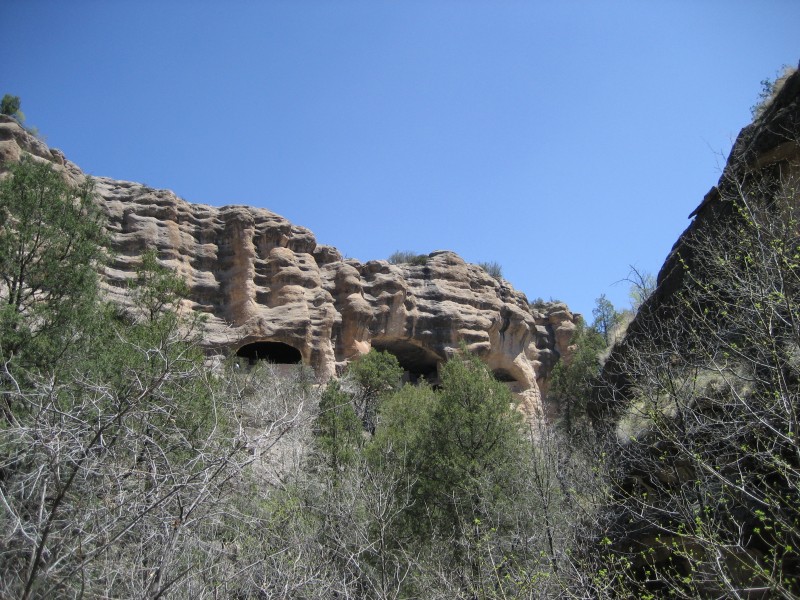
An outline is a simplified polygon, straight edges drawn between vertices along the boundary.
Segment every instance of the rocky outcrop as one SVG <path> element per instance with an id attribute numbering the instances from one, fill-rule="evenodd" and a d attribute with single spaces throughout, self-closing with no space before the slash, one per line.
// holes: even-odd
<path id="1" fill-rule="evenodd" d="M 780 85 L 753 123 L 740 131 L 719 181 L 703 198 L 699 205 L 689 216 L 692 221 L 673 246 L 658 275 L 657 286 L 628 327 L 624 339 L 614 347 L 603 368 L 603 378 L 608 384 L 590 406 L 590 411 L 597 422 L 613 423 L 624 409 L 629 396 L 627 391 L 631 384 L 624 365 L 632 354 L 646 343 L 657 344 L 659 331 L 667 332 L 671 327 L 666 324 L 675 317 L 674 298 L 684 289 L 686 273 L 695 269 L 698 260 L 695 254 L 696 240 L 702 238 L 713 239 L 724 226 L 728 226 L 738 218 L 734 211 L 734 201 L 751 188 L 763 187 L 769 181 L 795 187 L 800 176 L 800 71 L 788 70 Z"/>
<path id="2" fill-rule="evenodd" d="M 530 414 L 537 410 L 552 366 L 567 349 L 576 318 L 563 303 L 538 309 L 529 306 L 526 296 L 450 251 L 432 252 L 423 265 L 396 265 L 380 259 L 364 263 L 343 257 L 335 248 L 318 244 L 312 232 L 266 210 L 242 206 L 215 207 L 188 203 L 167 190 L 156 190 L 141 184 L 100 177 L 95 179 L 98 196 L 107 214 L 113 257 L 102 273 L 107 295 L 122 305 L 130 305 L 129 283 L 145 249 L 156 249 L 159 260 L 184 278 L 191 292 L 181 308 L 205 314 L 207 321 L 203 343 L 209 354 L 228 355 L 237 352 L 250 357 L 294 361 L 297 357 L 322 379 L 332 377 L 346 362 L 374 348 L 393 353 L 412 379 L 422 376 L 435 381 L 438 366 L 463 344 L 482 357 L 498 378 L 508 382 Z M 54 163 L 76 182 L 85 176 L 60 153 L 32 137 L 10 118 L 0 119 L 0 158 L 4 161 L 17 161 L 23 151 Z"/>

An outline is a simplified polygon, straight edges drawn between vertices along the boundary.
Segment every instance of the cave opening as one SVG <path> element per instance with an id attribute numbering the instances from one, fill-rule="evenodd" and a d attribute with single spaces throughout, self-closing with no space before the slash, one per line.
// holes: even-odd
<path id="1" fill-rule="evenodd" d="M 256 364 L 257 361 L 267 361 L 274 364 L 298 364 L 302 362 L 302 356 L 299 350 L 288 344 L 280 342 L 268 341 L 260 341 L 247 344 L 237 350 L 236 355 L 238 357 L 247 359 L 250 365 Z"/>
<path id="2" fill-rule="evenodd" d="M 502 382 L 509 383 L 516 382 L 517 380 L 508 370 L 499 368 L 492 371 L 493 376 L 495 380 Z"/>
<path id="3" fill-rule="evenodd" d="M 432 352 L 403 340 L 373 340 L 372 347 L 379 351 L 385 351 L 395 356 L 404 372 L 404 380 L 415 385 L 423 379 L 435 387 L 438 383 L 438 366 L 440 359 Z"/>

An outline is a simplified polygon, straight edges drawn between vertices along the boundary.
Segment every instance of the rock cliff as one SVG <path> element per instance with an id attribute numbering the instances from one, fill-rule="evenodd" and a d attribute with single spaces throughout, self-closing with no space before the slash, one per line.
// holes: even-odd
<path id="1" fill-rule="evenodd" d="M 745 598 L 800 597 L 800 559 L 795 551 L 799 539 L 800 505 L 796 502 L 800 455 L 797 432 L 800 397 L 800 100 L 800 72 L 789 72 L 752 124 L 741 130 L 719 181 L 690 216 L 694 220 L 676 242 L 659 275 L 657 289 L 641 308 L 606 362 L 589 409 L 601 441 L 609 447 L 609 501 L 600 509 L 595 543 L 608 548 L 599 565 L 624 565 L 625 597 L 736 597 Z"/>
<path id="2" fill-rule="evenodd" d="M 751 189 L 771 186 L 788 186 L 793 194 L 800 176 L 800 70 L 789 69 L 756 119 L 740 131 L 717 185 L 712 187 L 689 217 L 692 221 L 675 243 L 657 277 L 657 286 L 628 327 L 624 339 L 614 347 L 604 367 L 603 379 L 610 384 L 589 408 L 597 421 L 613 422 L 625 408 L 629 395 L 626 389 L 632 384 L 624 366 L 631 356 L 647 344 L 657 345 L 659 335 L 669 336 L 675 325 L 670 323 L 676 316 L 675 298 L 685 289 L 687 273 L 698 269 L 702 257 L 696 256 L 697 240 L 717 238 L 724 228 L 736 223 L 735 201 L 744 195 L 757 195 Z M 765 192 L 767 196 L 777 193 L 777 189 Z M 685 317 L 682 322 L 687 327 L 689 322 Z"/>
<path id="3" fill-rule="evenodd" d="M 394 353 L 412 380 L 420 376 L 435 380 L 438 366 L 464 343 L 482 357 L 498 378 L 507 382 L 522 400 L 524 409 L 531 414 L 541 406 L 541 390 L 546 389 L 548 376 L 558 357 L 566 351 L 576 318 L 564 304 L 552 304 L 542 309 L 532 308 L 524 295 L 449 251 L 432 252 L 422 265 L 395 265 L 383 260 L 362 262 L 343 258 L 335 248 L 319 244 L 311 232 L 267 210 L 243 206 L 214 207 L 186 202 L 170 191 L 152 189 L 142 184 L 95 177 L 98 198 L 107 214 L 113 257 L 102 273 L 105 291 L 116 303 L 130 305 L 129 284 L 145 250 L 155 248 L 160 261 L 183 277 L 191 289 L 182 309 L 203 313 L 208 318 L 203 343 L 209 354 L 265 358 L 280 362 L 301 362 L 312 367 L 320 379 L 330 378 L 348 361 L 374 348 Z M 25 152 L 54 163 L 74 182 L 86 177 L 76 165 L 26 132 L 12 119 L 0 116 L 0 162 L 15 161 Z"/>

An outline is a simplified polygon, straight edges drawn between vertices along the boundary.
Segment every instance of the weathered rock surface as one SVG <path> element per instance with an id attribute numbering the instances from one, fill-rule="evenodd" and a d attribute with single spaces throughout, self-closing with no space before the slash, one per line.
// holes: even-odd
<path id="1" fill-rule="evenodd" d="M 299 351 L 303 363 L 312 366 L 320 379 L 330 378 L 346 362 L 374 348 L 393 352 L 412 378 L 422 375 L 435 380 L 438 366 L 463 344 L 481 356 L 499 379 L 509 382 L 530 414 L 537 410 L 551 369 L 566 350 L 577 319 L 564 304 L 552 304 L 541 310 L 530 307 L 524 294 L 513 289 L 508 282 L 496 280 L 477 265 L 468 264 L 452 251 L 431 252 L 425 265 L 395 265 L 381 259 L 364 263 L 342 257 L 335 248 L 318 244 L 312 232 L 266 210 L 242 206 L 215 207 L 188 203 L 167 190 L 156 190 L 141 184 L 96 177 L 97 193 L 106 212 L 114 257 L 103 273 L 104 287 L 111 298 L 124 305 L 131 303 L 128 284 L 145 250 L 155 248 L 161 261 L 185 279 L 191 291 L 182 308 L 203 313 L 208 319 L 203 343 L 209 353 L 230 354 L 252 343 L 286 344 Z M 56 164 L 75 182 L 84 177 L 79 168 L 31 136 L 12 119 L 0 117 L 0 161 L 16 161 L 24 151 Z"/>

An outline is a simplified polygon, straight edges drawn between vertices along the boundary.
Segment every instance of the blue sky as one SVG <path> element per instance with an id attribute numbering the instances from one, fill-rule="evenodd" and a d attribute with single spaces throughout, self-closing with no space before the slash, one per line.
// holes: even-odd
<path id="1" fill-rule="evenodd" d="M 189 201 L 216 205 L 243 204 L 264 207 L 314 231 L 318 240 L 361 260 L 388 257 L 394 250 L 454 250 L 470 262 L 497 261 L 512 284 L 530 297 L 563 299 L 579 312 L 590 313 L 595 299 L 604 292 L 618 306 L 626 306 L 629 264 L 656 274 L 692 210 L 716 181 L 735 135 L 747 124 L 763 78 L 800 59 L 800 1 L 709 1 L 619 2 L 412 1 L 73 1 L 3 0 L 0 11 L 0 93 L 20 95 L 27 122 L 87 172 L 170 189 Z"/>

